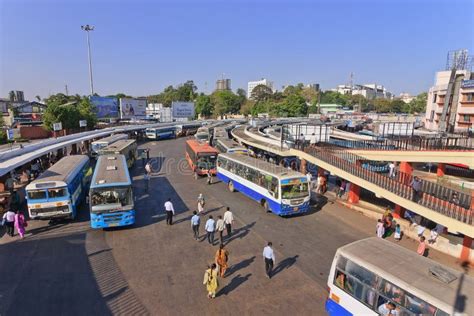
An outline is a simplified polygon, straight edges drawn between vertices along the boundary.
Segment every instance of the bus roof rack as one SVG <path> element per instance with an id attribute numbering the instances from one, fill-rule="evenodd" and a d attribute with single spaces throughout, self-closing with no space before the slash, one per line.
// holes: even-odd
<path id="1" fill-rule="evenodd" d="M 452 282 L 457 279 L 457 276 L 452 273 L 443 267 L 439 265 L 434 265 L 429 268 L 429 273 L 430 271 L 431 275 L 443 282 L 448 284 Z"/>

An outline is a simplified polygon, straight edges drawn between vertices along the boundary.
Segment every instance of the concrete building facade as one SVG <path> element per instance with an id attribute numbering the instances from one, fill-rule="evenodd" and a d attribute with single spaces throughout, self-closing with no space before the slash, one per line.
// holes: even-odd
<path id="1" fill-rule="evenodd" d="M 220 79 L 216 81 L 216 91 L 222 91 L 231 90 L 231 80 L 229 79 Z"/>
<path id="2" fill-rule="evenodd" d="M 251 94 L 254 88 L 259 85 L 264 85 L 268 87 L 273 91 L 273 82 L 262 78 L 261 80 L 257 81 L 252 81 L 248 82 L 248 84 L 247 97 L 250 98 L 251 96 Z"/>
<path id="3" fill-rule="evenodd" d="M 368 99 L 389 99 L 389 100 L 393 99 L 393 94 L 386 89 L 383 85 L 373 84 L 363 84 L 365 85 L 357 84 L 353 85 L 338 85 L 336 89 L 331 90 L 344 94 L 361 95 Z"/>
<path id="4" fill-rule="evenodd" d="M 455 76 L 461 80 L 460 85 L 455 85 L 448 104 L 447 113 L 445 117 L 446 126 L 448 126 L 447 131 L 460 132 L 467 132 L 472 129 L 474 122 L 474 73 L 468 70 L 457 70 Z M 428 90 L 427 104 L 425 116 L 425 127 L 430 130 L 437 131 L 441 129 L 440 124 L 443 119 L 443 110 L 445 103 L 449 83 L 451 74 L 451 70 L 437 72 L 435 79 L 435 84 Z"/>

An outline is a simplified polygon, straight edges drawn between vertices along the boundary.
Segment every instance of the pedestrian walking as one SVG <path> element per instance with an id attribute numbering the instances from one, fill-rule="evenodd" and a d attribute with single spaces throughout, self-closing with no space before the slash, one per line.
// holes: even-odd
<path id="1" fill-rule="evenodd" d="M 167 225 L 172 225 L 173 223 L 173 216 L 175 213 L 174 207 L 171 201 L 171 198 L 169 198 L 165 203 L 164 205 L 166 213 L 166 221 Z"/>
<path id="2" fill-rule="evenodd" d="M 207 174 L 207 184 L 210 185 L 212 184 L 212 176 L 210 171 L 208 171 Z"/>
<path id="3" fill-rule="evenodd" d="M 425 237 L 423 236 L 421 236 L 419 240 L 419 244 L 417 249 L 417 253 L 422 256 L 426 255 L 425 254 L 426 248 Z"/>
<path id="4" fill-rule="evenodd" d="M 421 190 L 422 186 L 422 182 L 420 178 L 417 176 L 416 175 L 412 181 L 411 185 L 413 192 L 413 200 L 414 202 L 418 202 L 420 200 L 422 191 Z"/>
<path id="5" fill-rule="evenodd" d="M 309 171 L 306 173 L 306 175 L 308 186 L 310 186 L 311 188 L 312 175 Z"/>
<path id="6" fill-rule="evenodd" d="M 221 215 L 219 215 L 216 224 L 216 231 L 219 233 L 220 243 L 223 244 L 223 233 L 225 228 L 225 224 L 223 219 Z"/>
<path id="7" fill-rule="evenodd" d="M 210 265 L 206 271 L 205 271 L 203 283 L 206 287 L 208 294 L 208 299 L 215 298 L 218 287 L 218 276 L 217 267 L 215 263 L 214 262 L 211 266 Z"/>
<path id="8" fill-rule="evenodd" d="M 338 193 L 338 197 L 341 198 L 344 196 L 346 188 L 346 182 L 343 178 L 343 180 L 341 180 L 340 187 Z"/>
<path id="9" fill-rule="evenodd" d="M 204 212 L 205 199 L 202 193 L 200 193 L 198 197 L 197 202 L 198 213 L 200 214 Z"/>
<path id="10" fill-rule="evenodd" d="M 215 222 L 212 215 L 210 215 L 208 220 L 206 221 L 205 228 L 207 236 L 208 243 L 212 244 L 213 246 L 214 242 L 215 223 Z"/>
<path id="11" fill-rule="evenodd" d="M 397 224 L 395 229 L 394 238 L 397 242 L 401 240 L 401 228 L 399 224 Z"/>
<path id="12" fill-rule="evenodd" d="M 193 232 L 195 241 L 199 239 L 199 234 L 200 218 L 196 211 L 193 211 L 193 215 L 191 219 L 191 225 Z"/>
<path id="13" fill-rule="evenodd" d="M 141 155 L 142 165 L 144 167 L 146 166 L 147 158 L 146 149 L 145 149 L 141 152 L 140 157 Z"/>
<path id="14" fill-rule="evenodd" d="M 322 194 L 323 182 L 323 175 L 321 174 L 319 174 L 317 178 L 317 184 L 316 191 L 318 194 Z"/>
<path id="15" fill-rule="evenodd" d="M 25 234 L 25 227 L 27 227 L 27 223 L 23 214 L 18 210 L 17 209 L 14 220 L 14 225 L 17 230 L 18 234 L 19 234 L 21 239 L 23 239 Z"/>
<path id="16" fill-rule="evenodd" d="M 379 219 L 376 226 L 376 231 L 377 237 L 382 238 L 384 237 L 385 233 L 385 229 L 383 221 L 380 219 Z"/>
<path id="17" fill-rule="evenodd" d="M 221 243 L 218 250 L 217 251 L 215 256 L 215 260 L 218 267 L 219 272 L 219 276 L 223 278 L 225 277 L 225 273 L 228 267 L 228 261 L 229 253 L 225 248 L 223 243 Z"/>
<path id="18" fill-rule="evenodd" d="M 227 233 L 227 234 L 228 239 L 231 235 L 232 231 L 232 225 L 234 221 L 233 213 L 231 212 L 229 207 L 227 207 L 223 217 Z"/>
<path id="19" fill-rule="evenodd" d="M 152 171 L 152 169 L 150 161 L 148 161 L 145 166 L 145 173 L 149 175 L 151 175 Z"/>
<path id="20" fill-rule="evenodd" d="M 263 252 L 263 256 L 265 263 L 265 268 L 266 274 L 268 278 L 271 278 L 272 274 L 273 267 L 275 263 L 275 257 L 274 252 L 272 246 L 272 242 L 268 242 L 266 248 L 265 246 Z"/>
<path id="21" fill-rule="evenodd" d="M 14 227 L 15 217 L 15 213 L 10 209 L 3 215 L 2 222 L 5 227 L 6 225 L 6 232 L 9 236 L 13 237 L 14 235 Z"/>
<path id="22" fill-rule="evenodd" d="M 312 133 L 310 137 L 310 147 L 312 147 L 312 148 L 316 147 L 316 141 L 317 139 L 315 133 Z"/>
<path id="23" fill-rule="evenodd" d="M 389 165 L 389 176 L 390 178 L 394 178 L 396 174 L 395 170 L 396 166 L 394 162 L 391 162 Z"/>
<path id="24" fill-rule="evenodd" d="M 149 189 L 150 175 L 147 173 L 145 173 L 144 178 L 145 188 L 145 192 L 148 193 Z"/>

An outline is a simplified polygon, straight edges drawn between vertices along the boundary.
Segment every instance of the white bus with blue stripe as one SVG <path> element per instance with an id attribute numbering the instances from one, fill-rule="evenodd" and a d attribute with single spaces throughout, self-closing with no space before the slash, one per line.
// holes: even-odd
<path id="1" fill-rule="evenodd" d="M 122 226 L 127 226 L 135 223 L 135 214 L 132 184 L 125 155 L 105 155 L 99 156 L 94 172 L 89 192 L 90 198 L 90 222 L 92 228 L 102 228 Z"/>
<path id="2" fill-rule="evenodd" d="M 445 316 L 452 315 L 474 315 L 474 278 L 463 273 L 449 268 L 428 258 L 419 255 L 415 252 L 380 238 L 373 237 L 354 242 L 338 249 L 335 255 L 328 278 L 328 283 L 329 294 L 326 303 L 326 312 L 331 316 L 368 315 L 396 315 L 400 316 L 415 315 Z"/>
<path id="3" fill-rule="evenodd" d="M 84 155 L 73 155 L 64 157 L 52 166 L 36 179 L 26 186 L 26 196 L 29 215 L 31 219 L 75 218 L 77 214 L 79 206 L 84 199 L 88 188 L 92 173 L 92 169 L 89 162 L 89 158 Z"/>
<path id="4" fill-rule="evenodd" d="M 236 190 L 244 194 L 258 202 L 268 211 L 283 216 L 303 213 L 308 211 L 310 207 L 310 190 L 306 176 L 301 173 L 286 169 L 280 166 L 247 156 L 235 153 L 227 153 L 223 154 L 219 154 L 217 162 L 217 177 L 228 185 L 229 190 L 232 192 Z"/>
<path id="5" fill-rule="evenodd" d="M 167 126 L 169 127 L 165 127 L 147 128 L 145 131 L 145 136 L 146 134 L 147 139 L 154 140 L 169 139 L 176 138 L 176 127 L 174 126 Z"/>
<path id="6" fill-rule="evenodd" d="M 230 139 L 219 139 L 214 143 L 216 143 L 214 147 L 221 153 L 236 153 L 248 155 L 248 152 L 247 148 L 241 145 L 235 141 Z"/>
<path id="7" fill-rule="evenodd" d="M 99 151 L 116 142 L 120 140 L 124 140 L 129 138 L 127 134 L 115 134 L 110 136 L 109 136 L 95 141 L 91 143 L 91 155 L 95 157 L 95 156 L 99 155 Z"/>

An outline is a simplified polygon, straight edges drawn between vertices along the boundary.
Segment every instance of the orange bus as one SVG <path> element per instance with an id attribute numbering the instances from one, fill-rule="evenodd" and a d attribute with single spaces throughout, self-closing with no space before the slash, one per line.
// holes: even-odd
<path id="1" fill-rule="evenodd" d="M 217 150 L 206 143 L 201 143 L 194 139 L 186 140 L 186 158 L 189 164 L 195 175 L 207 175 L 209 172 L 212 176 L 216 174 L 216 163 L 218 152 Z"/>

